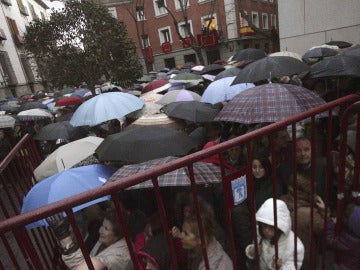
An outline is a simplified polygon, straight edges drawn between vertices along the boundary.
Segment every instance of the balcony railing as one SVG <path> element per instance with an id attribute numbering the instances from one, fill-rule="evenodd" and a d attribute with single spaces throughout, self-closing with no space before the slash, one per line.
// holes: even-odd
<path id="1" fill-rule="evenodd" d="M 168 53 L 172 51 L 172 47 L 170 42 L 164 42 L 163 44 L 162 42 L 161 48 L 162 46 L 162 50 L 164 53 Z"/>
<path id="2" fill-rule="evenodd" d="M 218 32 L 216 31 L 211 31 L 210 33 L 206 33 L 200 34 L 197 35 L 198 44 L 201 46 L 206 47 L 204 48 L 214 47 L 219 45 L 218 38 Z"/>

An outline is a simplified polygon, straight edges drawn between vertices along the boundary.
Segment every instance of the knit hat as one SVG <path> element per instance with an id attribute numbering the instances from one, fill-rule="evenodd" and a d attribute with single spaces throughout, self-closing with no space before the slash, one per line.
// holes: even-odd
<path id="1" fill-rule="evenodd" d="M 353 212 L 350 217 L 349 219 L 348 226 L 351 232 L 355 235 L 360 238 L 360 206 L 355 206 Z"/>

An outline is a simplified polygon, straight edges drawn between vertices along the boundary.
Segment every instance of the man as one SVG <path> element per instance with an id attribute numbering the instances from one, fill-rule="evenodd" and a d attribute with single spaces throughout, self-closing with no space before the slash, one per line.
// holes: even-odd
<path id="1" fill-rule="evenodd" d="M 324 198 L 325 193 L 326 169 L 326 162 L 325 158 L 321 157 L 315 158 L 314 164 L 311 163 L 312 152 L 311 141 L 305 137 L 301 137 L 296 140 L 296 151 L 295 155 L 296 161 L 296 173 L 300 174 L 311 179 L 311 169 L 313 165 L 315 167 L 314 177 L 315 185 L 315 193 Z M 290 182 L 294 175 L 294 171 L 292 165 L 292 161 L 293 160 L 289 159 L 281 164 L 280 165 L 278 171 L 278 178 L 282 185 L 282 188 L 285 194 L 287 193 Z"/>

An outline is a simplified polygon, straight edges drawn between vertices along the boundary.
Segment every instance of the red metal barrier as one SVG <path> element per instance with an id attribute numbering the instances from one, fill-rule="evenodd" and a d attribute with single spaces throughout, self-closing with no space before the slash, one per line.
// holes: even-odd
<path id="1" fill-rule="evenodd" d="M 330 174 L 331 169 L 330 154 L 335 135 L 333 131 L 335 123 L 333 113 L 339 107 L 344 111 L 340 129 L 341 133 L 340 159 L 339 204 L 338 219 L 342 216 L 344 169 L 346 134 L 348 118 L 353 114 L 358 114 L 357 129 L 359 134 L 359 119 L 360 107 L 359 103 L 349 106 L 354 102 L 360 100 L 359 95 L 349 95 L 283 121 L 269 125 L 207 149 L 191 154 L 150 170 L 122 179 L 122 181 L 110 183 L 104 186 L 40 208 L 24 214 L 19 214 L 21 206 L 22 198 L 35 183 L 32 172 L 40 162 L 40 158 L 32 140 L 27 135 L 0 165 L 1 179 L 3 190 L 8 196 L 7 201 L 1 196 L 0 205 L 5 219 L 0 222 L 0 234 L 2 242 L 1 252 L 8 258 L 5 262 L 2 255 L 0 262 L 0 269 L 14 268 L 19 269 L 60 269 L 64 267 L 59 260 L 54 238 L 52 233 L 46 228 L 39 228 L 29 231 L 25 231 L 25 225 L 53 215 L 59 212 L 65 211 L 90 269 L 92 266 L 73 213 L 73 207 L 106 195 L 110 195 L 116 209 L 118 217 L 122 224 L 133 261 L 137 260 L 132 245 L 128 229 L 120 206 L 118 192 L 134 185 L 148 180 L 152 180 L 157 203 L 165 233 L 169 231 L 169 227 L 165 205 L 157 180 L 159 176 L 166 173 L 182 167 L 188 167 L 190 174 L 191 188 L 196 210 L 202 243 L 202 248 L 205 264 L 209 270 L 205 245 L 204 229 L 201 225 L 201 218 L 198 201 L 198 188 L 191 164 L 213 155 L 222 153 L 235 146 L 240 145 L 247 149 L 247 163 L 237 171 L 228 173 L 225 168 L 223 158 L 220 158 L 222 177 L 223 201 L 217 203 L 225 205 L 224 217 L 226 221 L 226 228 L 229 238 L 229 253 L 234 263 L 234 268 L 239 269 L 236 263 L 236 246 L 233 235 L 232 218 L 232 211 L 234 203 L 230 182 L 242 175 L 246 175 L 249 205 L 251 205 L 251 219 L 253 224 L 252 233 L 256 236 L 253 176 L 252 178 L 251 170 L 252 150 L 251 142 L 265 135 L 270 135 L 272 164 L 276 164 L 278 158 L 274 149 L 274 132 L 291 125 L 291 132 L 294 139 L 296 132 L 296 123 L 307 121 L 313 150 L 317 154 L 326 154 L 326 179 L 325 204 L 328 205 L 328 190 L 331 183 Z M 326 111 L 328 118 L 325 128 L 326 132 L 326 144 L 323 150 L 316 142 L 317 115 Z M 178 269 L 170 234 L 167 234 L 167 240 L 174 269 Z M 355 177 L 359 179 L 360 155 L 360 141 L 358 137 L 355 170 Z M 275 166 L 272 168 L 273 194 L 276 194 L 277 175 Z M 326 270 L 326 248 L 324 240 L 321 267 Z M 359 181 L 355 180 L 353 186 L 353 196 L 357 195 L 359 191 Z M 293 159 L 293 183 L 296 191 L 296 163 Z M 315 192 L 314 180 L 315 176 L 315 168 L 311 168 L 312 193 Z M 297 213 L 296 207 L 294 213 L 294 231 L 296 235 Z M 17 245 L 11 246 L 7 240 L 14 239 Z M 310 253 L 310 262 L 316 260 L 315 255 Z M 294 140 L 291 146 L 294 154 L 296 150 Z M 315 160 L 315 153 L 311 158 L 313 165 Z M 6 185 L 10 178 L 11 189 Z M 275 227 L 277 227 L 277 219 L 275 210 Z M 276 256 L 278 255 L 277 245 L 275 245 Z M 295 190 L 294 196 L 295 204 L 297 199 Z M 257 245 L 255 245 L 256 254 L 258 254 Z M 314 206 L 314 199 L 310 204 Z M 254 264 L 258 265 L 258 258 Z"/>

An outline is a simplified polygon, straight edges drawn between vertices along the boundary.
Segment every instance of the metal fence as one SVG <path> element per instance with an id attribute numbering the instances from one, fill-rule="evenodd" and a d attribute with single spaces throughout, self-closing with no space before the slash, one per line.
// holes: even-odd
<path id="1" fill-rule="evenodd" d="M 268 136 L 270 141 L 272 163 L 276 164 L 278 158 L 274 146 L 275 132 L 288 127 L 293 138 L 296 138 L 296 126 L 300 123 L 306 123 L 307 128 L 306 133 L 311 140 L 312 152 L 311 161 L 314 165 L 316 156 L 323 155 L 326 161 L 326 168 L 324 200 L 327 207 L 329 200 L 329 188 L 332 182 L 332 175 L 331 152 L 335 138 L 340 134 L 339 177 L 337 196 L 337 216 L 340 221 L 344 210 L 345 200 L 356 199 L 359 192 L 360 150 L 360 116 L 360 97 L 356 95 L 349 95 L 280 122 L 274 123 L 212 147 L 172 161 L 166 164 L 103 186 L 98 188 L 52 204 L 24 214 L 19 214 L 23 197 L 36 182 L 32 172 L 41 161 L 40 157 L 32 140 L 27 134 L 0 165 L 2 192 L 0 203 L 3 219 L 0 223 L 1 249 L 0 269 L 66 269 L 60 258 L 55 239 L 52 233 L 48 228 L 42 227 L 31 230 L 26 230 L 25 225 L 53 215 L 59 212 L 65 211 L 89 268 L 94 269 L 87 251 L 72 209 L 73 207 L 106 195 L 110 195 L 123 229 L 133 262 L 137 262 L 138 258 L 135 253 L 119 198 L 119 192 L 144 181 L 151 180 L 154 187 L 149 190 L 155 197 L 164 232 L 169 232 L 170 228 L 166 204 L 170 203 L 164 200 L 158 181 L 159 176 L 183 167 L 187 167 L 191 182 L 190 189 L 194 200 L 202 243 L 204 242 L 204 229 L 199 221 L 201 218 L 198 200 L 199 187 L 196 183 L 193 164 L 206 158 L 219 154 L 221 173 L 221 192 L 216 203 L 224 206 L 222 215 L 229 242 L 229 256 L 233 259 L 234 269 L 241 269 L 241 264 L 237 263 L 237 246 L 233 232 L 232 215 L 235 207 L 232 184 L 242 176 L 246 176 L 247 201 L 250 207 L 250 213 L 252 224 L 252 234 L 256 235 L 255 209 L 254 202 L 255 198 L 253 180 L 251 172 L 252 148 L 254 141 L 264 136 Z M 347 197 L 344 185 L 346 145 L 346 133 L 350 119 L 355 119 L 355 128 L 358 134 L 356 146 L 354 180 L 351 194 L 353 198 Z M 232 147 L 240 145 L 246 149 L 247 161 L 239 170 L 230 172 L 226 170 L 222 154 Z M 321 255 L 320 260 L 315 253 L 310 252 L 310 263 L 317 262 L 318 269 L 327 269 L 326 265 L 332 255 L 327 250 L 325 240 L 323 237 Z M 166 234 L 168 246 L 170 251 L 173 269 L 179 269 L 176 263 L 176 257 L 170 234 Z M 277 173 L 275 165 L 272 169 L 273 194 L 276 194 Z M 312 193 L 315 193 L 315 168 L 311 168 Z M 292 158 L 294 182 L 296 188 L 296 162 L 293 154 Z M 206 268 L 210 270 L 204 243 L 202 249 Z M 297 233 L 296 225 L 298 216 L 295 210 L 293 231 Z M 296 152 L 295 140 L 291 140 L 292 152 Z M 254 264 L 255 269 L 260 265 L 257 258 Z M 319 115 L 325 113 L 327 118 L 319 118 Z M 338 224 L 338 232 L 343 228 Z M 297 193 L 295 189 L 295 205 Z M 312 207 L 316 203 L 312 200 Z M 277 218 L 275 213 L 275 227 Z M 313 227 L 313 220 L 309 226 Z M 277 255 L 277 244 L 275 250 Z"/>

